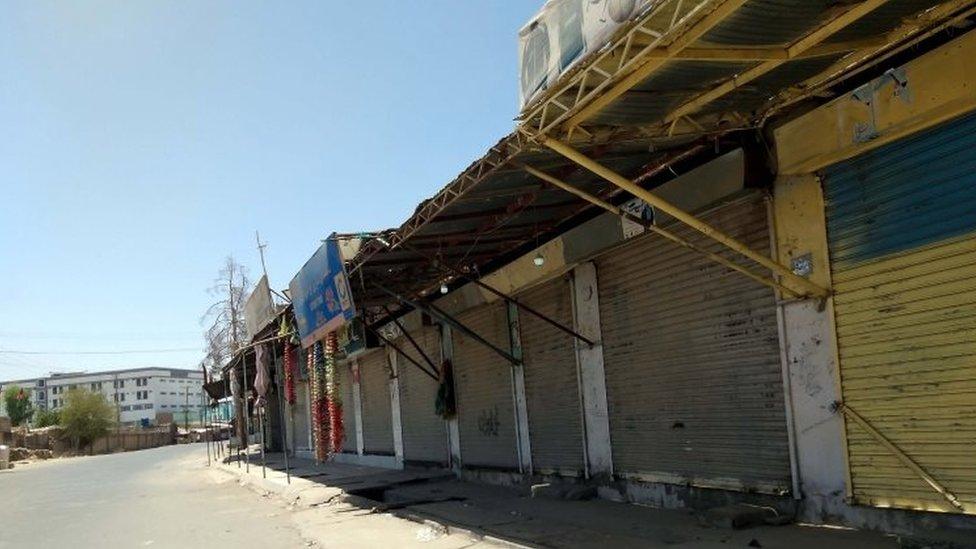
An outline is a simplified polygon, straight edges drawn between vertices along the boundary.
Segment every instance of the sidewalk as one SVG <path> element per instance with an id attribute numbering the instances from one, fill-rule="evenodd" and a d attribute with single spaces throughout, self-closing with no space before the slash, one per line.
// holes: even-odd
<path id="1" fill-rule="evenodd" d="M 294 507 L 310 510 L 309 520 L 320 525 L 336 524 L 351 517 L 371 517 L 374 523 L 350 525 L 353 529 L 378 528 L 380 523 L 406 519 L 426 526 L 431 536 L 442 536 L 427 547 L 462 547 L 477 543 L 515 546 L 583 548 L 650 547 L 765 547 L 853 549 L 899 548 L 897 539 L 877 533 L 796 525 L 752 527 L 738 530 L 704 526 L 692 511 L 666 510 L 600 500 L 576 501 L 531 497 L 527 488 L 513 488 L 458 481 L 449 471 L 420 469 L 397 471 L 337 463 L 315 464 L 312 460 L 290 459 L 292 470 L 291 484 L 287 484 L 281 454 L 268 454 L 266 478 L 262 477 L 259 455 L 252 455 L 249 475 L 236 461 L 218 464 L 222 470 L 241 477 L 242 483 L 279 496 Z M 395 543 L 394 539 L 372 537 L 386 531 L 372 530 L 371 542 Z M 331 543 L 338 543 L 337 532 L 344 529 L 329 528 L 327 536 Z M 347 533 L 339 546 L 348 546 Z M 465 545 L 442 545 L 466 541 Z"/>

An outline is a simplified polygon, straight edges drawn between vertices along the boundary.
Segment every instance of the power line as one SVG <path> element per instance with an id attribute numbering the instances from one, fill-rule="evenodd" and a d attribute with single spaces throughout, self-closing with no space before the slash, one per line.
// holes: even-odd
<path id="1" fill-rule="evenodd" d="M 149 349 L 137 350 L 94 351 L 35 351 L 13 350 L 0 350 L 0 354 L 17 355 L 115 355 L 138 354 L 172 353 L 189 352 L 193 351 L 201 353 L 201 348 L 196 347 L 190 348 Z"/>

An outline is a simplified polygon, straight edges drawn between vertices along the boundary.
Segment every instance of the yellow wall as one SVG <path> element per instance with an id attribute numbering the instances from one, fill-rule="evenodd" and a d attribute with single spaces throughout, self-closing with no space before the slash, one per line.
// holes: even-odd
<path id="1" fill-rule="evenodd" d="M 808 173 L 940 123 L 976 108 L 976 32 L 969 33 L 906 64 L 903 68 L 908 84 L 904 90 L 890 77 L 882 77 L 870 83 L 874 88 L 872 107 L 854 98 L 852 93 L 848 93 L 815 110 L 785 124 L 775 131 L 780 174 Z M 855 142 L 857 124 L 871 124 L 878 137 L 863 143 Z"/>

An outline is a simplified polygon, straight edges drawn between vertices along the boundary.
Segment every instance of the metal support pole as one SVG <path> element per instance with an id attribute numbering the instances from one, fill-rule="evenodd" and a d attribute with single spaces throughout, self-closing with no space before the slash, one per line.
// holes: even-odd
<path id="1" fill-rule="evenodd" d="M 730 249 L 769 269 L 802 290 L 803 296 L 825 298 L 831 293 L 826 289 L 794 273 L 788 268 L 753 250 L 744 244 L 659 197 L 616 172 L 606 167 L 559 140 L 543 135 L 536 135 L 536 140 L 554 151 L 638 198 L 657 208 L 704 235 L 720 243 Z"/>
<path id="2" fill-rule="evenodd" d="M 388 307 L 384 305 L 384 310 L 407 339 L 418 352 L 420 355 L 431 368 L 436 371 L 437 367 L 420 346 L 409 332 L 403 327 L 398 318 L 392 315 Z M 396 349 L 398 352 L 403 353 Z"/>
<path id="3" fill-rule="evenodd" d="M 450 325 L 476 341 L 489 348 L 513 365 L 519 365 L 520 361 L 509 353 L 490 342 L 431 303 L 423 304 L 419 302 L 408 299 L 394 292 L 373 281 L 373 285 L 397 300 L 414 308 L 424 311 Z"/>
<path id="4" fill-rule="evenodd" d="M 528 173 L 623 218 L 639 224 L 645 228 L 679 245 L 692 250 L 707 257 L 713 261 L 734 270 L 755 281 L 770 287 L 780 290 L 796 297 L 802 297 L 803 294 L 781 284 L 771 278 L 756 274 L 739 264 L 717 254 L 710 252 L 687 240 L 642 218 L 613 205 L 598 197 L 589 194 L 551 175 L 527 165 L 520 166 Z"/>
<path id="5" fill-rule="evenodd" d="M 418 362 L 411 357 L 407 355 L 396 345 L 377 330 L 367 325 L 367 329 L 373 333 L 382 341 L 401 355 L 402 355 L 412 364 L 437 382 L 439 382 L 439 378 L 426 369 Z"/>
<path id="6" fill-rule="evenodd" d="M 266 478 L 266 457 L 265 453 L 266 439 L 265 421 L 267 420 L 266 408 L 267 400 L 266 398 L 258 410 L 258 414 L 260 429 L 261 445 L 260 443 L 261 456 L 262 478 Z"/>
<path id="7" fill-rule="evenodd" d="M 204 419 L 206 416 L 206 407 L 204 406 L 201 411 L 201 421 L 204 427 L 204 435 L 207 451 L 208 463 L 208 467 L 211 466 L 211 457 L 210 438 L 209 423 Z M 206 398 L 203 395 L 202 398 Z M 204 395 L 206 394 L 204 391 Z"/>
<path id="8" fill-rule="evenodd" d="M 248 404 L 250 390 L 248 389 L 247 380 L 246 353 L 242 354 L 242 382 L 243 388 L 242 392 L 243 400 L 243 409 L 245 421 L 244 436 L 244 440 L 239 446 L 244 446 L 245 471 L 249 473 L 249 466 L 250 462 L 249 455 L 249 444 L 251 425 L 249 403 Z"/>
<path id="9" fill-rule="evenodd" d="M 835 407 L 856 423 L 878 442 L 892 453 L 904 465 L 910 469 L 934 490 L 943 496 L 954 508 L 965 511 L 964 507 L 957 497 L 936 479 L 928 473 L 909 456 L 905 453 L 855 411 L 842 402 L 837 402 Z"/>
<path id="10" fill-rule="evenodd" d="M 285 383 L 285 377 L 283 372 L 284 364 L 284 356 L 281 363 L 277 360 L 276 347 L 272 348 L 275 367 L 275 372 L 278 402 L 278 412 L 280 423 L 282 450 L 286 475 L 286 482 L 290 485 L 290 469 L 287 442 L 287 432 L 284 413 L 286 396 Z M 286 347 L 285 352 L 288 352 Z"/>
<path id="11" fill-rule="evenodd" d="M 515 305 L 526 312 L 542 320 L 548 324 L 573 337 L 585 343 L 592 348 L 596 343 L 573 330 L 563 325 L 544 314 L 501 291 L 464 272 L 460 269 L 449 265 L 425 254 L 419 250 L 403 242 L 400 246 L 429 260 L 432 264 L 441 265 L 448 271 L 458 277 L 469 281 L 511 304 Z"/>

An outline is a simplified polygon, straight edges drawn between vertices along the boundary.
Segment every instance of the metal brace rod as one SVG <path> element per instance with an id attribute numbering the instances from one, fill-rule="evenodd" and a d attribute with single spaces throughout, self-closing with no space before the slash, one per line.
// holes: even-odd
<path id="1" fill-rule="evenodd" d="M 400 246 L 427 259 L 437 265 L 441 265 L 448 271 L 459 277 L 473 283 L 506 301 L 515 305 L 526 312 L 536 317 L 563 332 L 585 343 L 591 348 L 595 345 L 595 342 L 558 322 L 511 296 L 481 281 L 479 278 L 473 277 L 458 268 L 437 260 L 425 254 L 419 250 L 402 242 Z"/>
<path id="2" fill-rule="evenodd" d="M 432 378 L 435 382 L 439 382 L 439 378 L 426 369 L 421 364 L 405 353 L 394 343 L 384 336 L 377 330 L 369 326 L 365 326 L 387 345 L 393 349 L 428 376 Z"/>
<path id="3" fill-rule="evenodd" d="M 782 291 L 799 298 L 802 294 L 777 282 L 773 279 L 759 275 L 740 265 L 735 263 L 724 257 L 708 251 L 693 243 L 665 229 L 660 228 L 653 223 L 609 203 L 599 198 L 577 188 L 553 176 L 527 165 L 520 166 L 528 173 L 625 219 L 639 224 L 645 228 L 679 245 L 692 250 L 707 257 L 713 261 L 738 272 L 757 282 Z"/>
<path id="4" fill-rule="evenodd" d="M 567 144 L 553 138 L 537 134 L 536 140 L 554 151 L 606 180 L 616 186 L 641 199 L 733 251 L 772 271 L 802 290 L 805 297 L 815 297 L 823 299 L 829 296 L 830 291 L 794 273 L 789 269 L 754 250 L 730 236 L 639 186 L 626 177 L 606 167 Z"/>
<path id="5" fill-rule="evenodd" d="M 428 365 L 435 371 L 437 371 L 437 367 L 408 331 L 404 327 L 400 322 L 398 318 L 392 315 L 388 307 L 385 304 L 383 307 L 388 316 L 392 319 L 395 324 L 401 331 L 407 339 L 418 352 Z"/>
<path id="6" fill-rule="evenodd" d="M 909 456 L 905 453 L 855 411 L 842 402 L 836 402 L 835 407 L 861 427 L 878 442 L 895 455 L 895 457 L 916 474 L 932 488 L 940 494 L 955 508 L 964 511 L 964 507 L 957 497 L 936 479 L 928 473 Z"/>
<path id="7" fill-rule="evenodd" d="M 436 306 L 431 303 L 422 303 L 408 299 L 385 287 L 373 281 L 374 286 L 395 299 L 416 309 L 422 310 L 435 317 L 449 324 L 471 338 L 494 351 L 497 354 L 515 366 L 520 366 L 521 362 L 509 353 L 490 342 Z"/>

